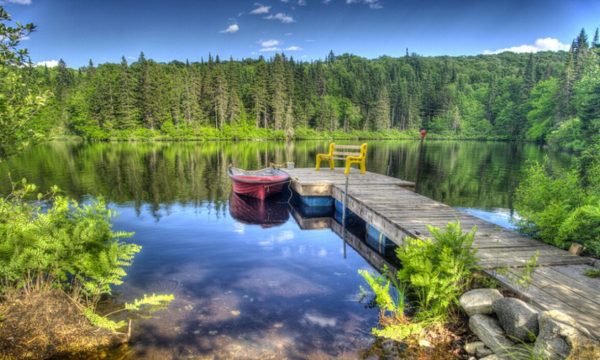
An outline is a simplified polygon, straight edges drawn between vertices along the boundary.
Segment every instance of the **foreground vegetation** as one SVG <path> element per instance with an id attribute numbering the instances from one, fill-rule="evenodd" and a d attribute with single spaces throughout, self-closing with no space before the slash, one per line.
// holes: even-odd
<path id="1" fill-rule="evenodd" d="M 123 308 L 110 314 L 123 313 L 117 322 L 97 313 L 97 307 L 100 300 L 112 294 L 113 287 L 122 283 L 126 267 L 130 265 L 136 253 L 140 252 L 141 246 L 123 241 L 133 234 L 112 231 L 111 219 L 114 215 L 101 198 L 87 204 L 81 204 L 60 194 L 56 186 L 47 194 L 35 193 L 36 187 L 24 181 L 14 185 L 12 193 L 0 199 L 0 294 L 10 303 L 17 299 L 24 304 L 30 304 L 32 299 L 36 299 L 38 310 L 52 312 L 49 307 L 59 302 L 61 294 L 65 295 L 80 314 L 86 317 L 92 325 L 116 331 L 127 327 L 133 317 L 125 314 L 156 310 L 169 304 L 173 299 L 173 295 L 153 295 L 125 304 Z M 11 336 L 4 326 L 0 326 L 0 333 L 5 337 Z M 10 311 L 18 313 L 25 310 L 13 306 Z M 54 319 L 58 327 L 62 323 L 62 319 Z M 48 303 L 42 300 L 47 297 Z"/>
<path id="2" fill-rule="evenodd" d="M 472 246 L 476 229 L 463 233 L 460 223 L 449 223 L 444 230 L 433 227 L 428 227 L 433 239 L 407 239 L 404 246 L 398 248 L 396 254 L 403 267 L 395 273 L 385 270 L 383 275 L 377 277 L 365 271 L 360 271 L 375 296 L 375 301 L 380 310 L 380 328 L 373 329 L 372 334 L 398 341 L 419 342 L 434 333 L 440 334 L 451 323 L 456 324 L 458 298 L 469 286 L 476 267 L 476 251 Z"/>

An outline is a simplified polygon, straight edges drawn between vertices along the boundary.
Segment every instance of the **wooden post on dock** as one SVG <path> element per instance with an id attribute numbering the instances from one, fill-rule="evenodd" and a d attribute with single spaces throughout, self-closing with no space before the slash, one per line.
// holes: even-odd
<path id="1" fill-rule="evenodd" d="M 346 211 L 348 195 L 349 175 L 348 173 L 345 177 L 345 179 L 344 200 L 342 206 L 342 227 L 343 249 L 343 254 L 344 260 L 346 257 Z"/>

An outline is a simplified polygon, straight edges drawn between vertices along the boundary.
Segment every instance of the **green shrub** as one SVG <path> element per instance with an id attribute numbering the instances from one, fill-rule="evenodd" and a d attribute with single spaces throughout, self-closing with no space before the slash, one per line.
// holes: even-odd
<path id="1" fill-rule="evenodd" d="M 69 291 L 77 297 L 81 296 L 88 306 L 94 306 L 103 294 L 110 294 L 110 286 L 120 284 L 125 274 L 124 268 L 130 264 L 133 257 L 141 249 L 139 245 L 126 243 L 120 240 L 129 237 L 131 233 L 113 232 L 110 220 L 115 214 L 105 206 L 104 199 L 99 199 L 89 204 L 81 205 L 75 201 L 59 194 L 58 188 L 53 188 L 49 194 L 43 195 L 39 194 L 36 202 L 29 202 L 25 199 L 36 191 L 36 187 L 23 181 L 9 196 L 0 199 L 0 280 L 3 288 L 11 287 L 28 291 L 56 287 Z"/>
<path id="2" fill-rule="evenodd" d="M 559 229 L 557 238 L 565 243 L 576 242 L 580 243 L 584 246 L 586 250 L 597 256 L 600 256 L 600 203 L 596 205 L 585 205 L 576 209 L 561 224 Z"/>
<path id="3" fill-rule="evenodd" d="M 385 269 L 382 276 L 374 276 L 365 271 L 359 271 L 375 294 L 375 299 L 381 313 L 380 322 L 384 327 L 373 329 L 373 335 L 394 339 L 399 341 L 420 333 L 432 326 L 439 325 L 447 320 L 453 306 L 457 305 L 458 297 L 465 291 L 476 268 L 476 250 L 472 248 L 476 228 L 464 234 L 459 223 L 449 223 L 444 230 L 433 227 L 428 228 L 434 239 L 406 239 L 404 246 L 397 248 L 397 255 L 402 263 L 402 268 L 393 275 Z M 408 319 L 404 314 L 406 294 L 414 296 L 417 301 L 417 311 L 414 319 Z M 391 284 L 397 292 L 393 297 Z"/>
<path id="4" fill-rule="evenodd" d="M 531 166 L 516 192 L 516 198 L 515 207 L 521 217 L 520 227 L 525 232 L 547 243 L 563 248 L 568 248 L 573 241 L 583 244 L 587 251 L 600 257 L 600 195 L 598 191 L 598 180 L 594 177 L 599 170 L 596 160 L 590 160 L 591 165 L 586 166 L 582 176 L 582 171 L 574 170 L 562 173 L 554 173 L 549 166 L 536 163 Z"/>
<path id="5" fill-rule="evenodd" d="M 397 255 L 402 263 L 402 269 L 398 271 L 397 277 L 400 282 L 406 284 L 408 288 L 417 298 L 420 318 L 437 317 L 446 319 L 449 307 L 457 303 L 458 298 L 466 288 L 476 266 L 476 250 L 472 248 L 476 229 L 474 228 L 469 232 L 463 233 L 460 223 L 449 223 L 444 231 L 434 227 L 427 227 L 434 238 L 422 240 L 410 238 L 405 240 L 405 245 L 397 249 Z"/>
<path id="6" fill-rule="evenodd" d="M 557 237 L 561 225 L 575 209 L 582 205 L 586 196 L 580 185 L 576 171 L 571 171 L 553 176 L 548 166 L 535 162 L 529 169 L 517 190 L 515 208 L 523 219 L 520 224 L 521 229 L 525 232 L 548 243 L 561 247 L 568 247 L 566 239 Z"/>
<path id="7" fill-rule="evenodd" d="M 87 204 L 81 204 L 60 194 L 54 186 L 48 194 L 37 194 L 37 202 L 29 200 L 36 191 L 36 187 L 24 180 L 19 184 L 14 184 L 12 193 L 0 199 L 0 294 L 12 290 L 23 291 L 27 294 L 57 288 L 66 292 L 78 303 L 82 303 L 81 310 L 92 324 L 114 330 L 125 326 L 125 321 L 114 322 L 106 317 L 95 313 L 96 306 L 102 296 L 110 295 L 112 286 L 121 284 L 126 273 L 124 268 L 130 265 L 136 253 L 140 252 L 141 246 L 121 241 L 133 234 L 113 231 L 111 219 L 116 214 L 107 208 L 105 201 L 100 198 Z M 138 312 L 144 309 L 165 306 L 173 300 L 173 295 L 152 295 L 125 305 L 125 310 Z"/>

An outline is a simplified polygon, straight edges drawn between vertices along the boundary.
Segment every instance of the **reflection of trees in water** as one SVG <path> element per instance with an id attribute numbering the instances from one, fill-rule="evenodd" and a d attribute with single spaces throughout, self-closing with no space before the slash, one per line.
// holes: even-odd
<path id="1" fill-rule="evenodd" d="M 102 195 L 110 201 L 118 203 L 133 202 L 139 211 L 144 203 L 149 205 L 151 213 L 158 215 L 160 208 L 167 211 L 172 203 L 190 204 L 197 207 L 206 205 L 218 215 L 224 213 L 231 185 L 227 176 L 228 164 L 250 169 L 266 168 L 271 162 L 281 164 L 293 160 L 297 167 L 313 167 L 315 153 L 325 151 L 327 141 L 308 141 L 291 143 L 254 141 L 250 142 L 116 143 L 100 143 L 90 144 L 63 142 L 44 144 L 0 164 L 0 191 L 6 193 L 10 188 L 6 175 L 9 169 L 14 181 L 23 177 L 45 189 L 57 183 L 67 194 L 80 198 L 86 195 Z M 483 142 L 427 141 L 419 164 L 419 141 L 371 141 L 369 145 L 367 170 L 415 181 L 420 167 L 419 188 L 423 194 L 452 205 L 486 207 L 510 207 L 512 194 L 527 160 L 540 160 L 544 154 L 543 150 L 529 144 Z M 557 166 L 563 166 L 569 158 L 551 153 L 551 158 Z"/>

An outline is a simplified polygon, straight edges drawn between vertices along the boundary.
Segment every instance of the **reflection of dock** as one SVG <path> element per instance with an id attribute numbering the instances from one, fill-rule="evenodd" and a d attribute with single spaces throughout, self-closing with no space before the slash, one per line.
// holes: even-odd
<path id="1" fill-rule="evenodd" d="M 583 270 L 591 268 L 593 259 L 572 255 L 568 252 L 523 236 L 515 232 L 503 229 L 478 218 L 460 212 L 453 208 L 413 192 L 414 183 L 368 172 L 361 176 L 358 171 L 353 170 L 350 176 L 346 207 L 352 212 L 374 227 L 396 244 L 401 245 L 406 236 L 421 238 L 430 236 L 426 226 L 444 227 L 449 222 L 459 220 L 466 231 L 474 226 L 478 228 L 474 245 L 478 250 L 479 265 L 488 273 L 541 308 L 561 310 L 575 318 L 595 335 L 600 336 L 600 330 L 593 325 L 600 323 L 600 279 L 591 279 L 583 275 Z M 312 198 L 310 202 L 318 202 L 319 196 L 324 199 L 331 197 L 338 201 L 344 201 L 344 180 L 343 169 L 337 168 L 335 170 L 293 169 L 286 170 L 292 178 L 292 187 L 299 195 Z M 521 288 L 512 280 L 495 273 L 497 269 L 523 267 L 535 253 L 539 254 L 538 267 L 533 275 L 533 282 L 527 289 Z M 331 221 L 331 228 L 340 227 L 335 221 Z M 363 254 L 359 245 L 357 251 Z M 372 263 L 377 264 L 375 259 Z"/>
<path id="2" fill-rule="evenodd" d="M 307 218 L 302 216 L 297 210 L 292 208 L 292 215 L 301 229 L 304 230 L 311 230 L 330 229 L 341 238 L 364 258 L 370 264 L 380 272 L 386 265 L 391 270 L 396 270 L 396 267 L 375 250 L 371 248 L 362 240 L 349 231 L 344 232 L 341 224 L 340 224 L 330 217 Z"/>

